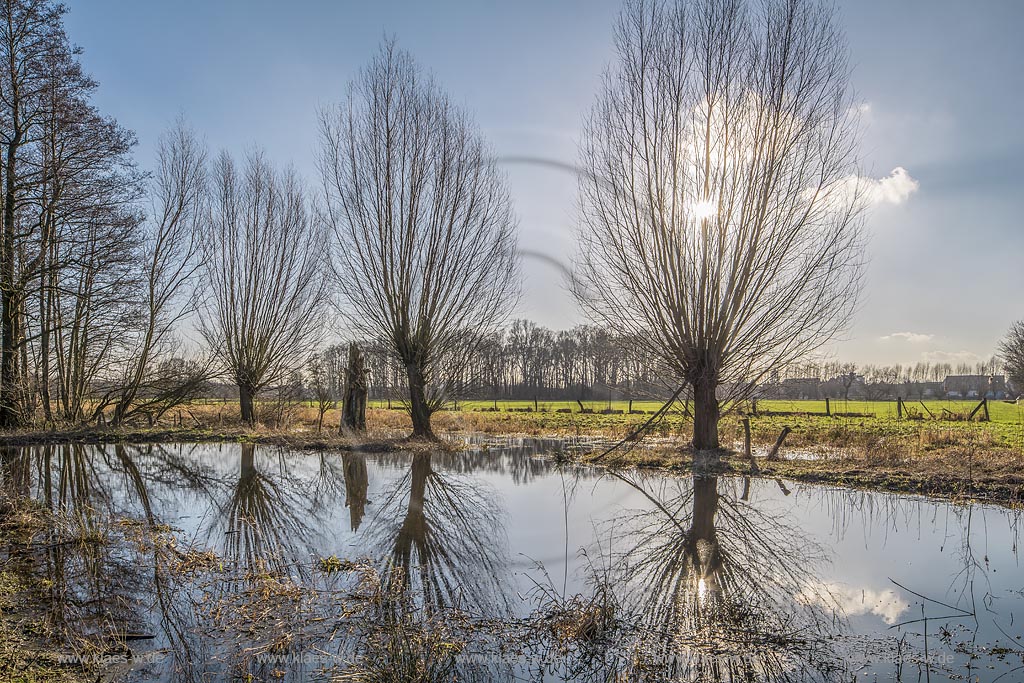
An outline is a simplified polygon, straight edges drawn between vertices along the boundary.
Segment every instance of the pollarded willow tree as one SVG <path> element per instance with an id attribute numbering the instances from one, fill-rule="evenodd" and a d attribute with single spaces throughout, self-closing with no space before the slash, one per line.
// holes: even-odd
<path id="1" fill-rule="evenodd" d="M 204 283 L 208 297 L 201 308 L 200 329 L 239 389 L 242 421 L 253 423 L 256 419 L 254 400 L 258 392 L 300 368 L 319 339 L 324 326 L 322 311 L 326 292 L 323 257 L 325 246 L 322 225 L 310 209 L 295 171 L 277 172 L 261 154 L 250 155 L 243 169 L 238 169 L 228 154 L 221 154 L 213 166 L 208 218 L 204 238 Z"/>
<path id="2" fill-rule="evenodd" d="M 863 271 L 862 191 L 856 180 L 857 110 L 848 86 L 847 49 L 830 7 L 821 0 L 673 0 L 631 4 L 621 15 L 615 37 L 620 61 L 606 74 L 602 90 L 586 122 L 581 150 L 581 255 L 574 290 L 593 317 L 646 342 L 692 390 L 695 408 L 693 445 L 697 449 L 716 449 L 722 404 L 746 396 L 765 375 L 814 351 L 842 331 L 856 305 Z"/>
<path id="3" fill-rule="evenodd" d="M 320 165 L 326 190 L 327 214 L 335 234 L 334 267 L 339 296 L 361 334 L 383 341 L 405 367 L 414 437 L 432 437 L 431 416 L 447 395 L 460 357 L 507 315 L 517 296 L 516 225 L 505 180 L 481 134 L 465 112 L 456 107 L 430 77 L 424 75 L 409 55 L 389 42 L 352 83 L 346 102 L 322 112 Z"/>

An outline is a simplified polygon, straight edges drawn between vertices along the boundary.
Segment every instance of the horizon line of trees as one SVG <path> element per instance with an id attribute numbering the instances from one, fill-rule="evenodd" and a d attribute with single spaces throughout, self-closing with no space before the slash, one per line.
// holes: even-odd
<path id="1" fill-rule="evenodd" d="M 462 358 L 458 373 L 453 373 L 452 392 L 446 400 L 588 401 L 621 400 L 667 400 L 677 387 L 666 379 L 671 374 L 659 359 L 635 339 L 605 327 L 584 324 L 565 330 L 552 330 L 522 318 L 485 336 L 471 353 Z M 1001 360 L 997 356 L 973 363 L 925 362 L 885 365 L 823 360 L 794 364 L 780 370 L 757 388 L 760 397 L 801 398 L 784 389 L 787 381 L 811 380 L 819 383 L 808 398 L 891 400 L 897 396 L 923 399 L 931 389 L 933 397 L 942 397 L 934 389 L 950 376 L 993 376 L 1004 372 Z M 293 377 L 296 395 L 333 404 L 342 394 L 347 344 L 331 344 L 312 358 L 304 373 Z M 407 392 L 402 364 L 379 342 L 364 340 L 356 342 L 365 353 L 370 399 L 400 402 Z M 681 398 L 691 398 L 685 391 Z"/>

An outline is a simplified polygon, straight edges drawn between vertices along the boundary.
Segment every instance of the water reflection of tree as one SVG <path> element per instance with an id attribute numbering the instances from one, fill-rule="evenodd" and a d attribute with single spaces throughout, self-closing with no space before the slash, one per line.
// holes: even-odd
<path id="1" fill-rule="evenodd" d="M 747 504 L 728 489 L 733 482 L 712 476 L 695 476 L 689 483 L 661 483 L 659 489 L 644 481 L 630 482 L 642 490 L 652 505 L 618 522 L 615 533 L 626 534 L 626 549 L 607 559 L 622 611 L 619 621 L 634 630 L 639 661 L 650 660 L 682 680 L 743 681 L 839 680 L 839 664 L 828 645 L 838 626 L 837 615 L 826 607 L 833 602 L 823 593 L 813 569 L 824 559 L 823 552 L 784 517 L 772 515 L 760 507 Z"/>
<path id="2" fill-rule="evenodd" d="M 241 443 L 237 478 L 220 505 L 211 530 L 224 532 L 223 555 L 241 569 L 273 569 L 284 573 L 295 569 L 304 570 L 309 560 L 309 548 L 312 531 L 307 514 L 303 482 L 292 477 L 287 461 L 281 453 L 274 471 L 258 466 L 257 445 L 249 443 Z"/>
<path id="3" fill-rule="evenodd" d="M 510 613 L 508 564 L 503 514 L 495 491 L 481 483 L 434 467 L 434 459 L 442 454 L 421 452 L 405 457 L 407 472 L 388 487 L 365 529 L 366 547 L 377 566 L 381 584 L 381 599 L 376 601 L 356 633 L 357 669 L 362 669 L 371 681 L 383 671 L 387 680 L 441 680 L 488 681 L 512 678 L 509 666 L 493 656 L 491 627 L 504 623 Z"/>
<path id="4" fill-rule="evenodd" d="M 457 606 L 490 616 L 500 616 L 507 607 L 505 574 L 508 564 L 504 552 L 506 541 L 502 513 L 494 491 L 477 482 L 440 472 L 432 467 L 432 453 L 415 453 L 406 475 L 395 482 L 386 492 L 367 532 L 372 556 L 380 558 L 386 583 L 393 586 L 403 586 L 420 599 L 427 610 Z"/>
<path id="5" fill-rule="evenodd" d="M 89 640 L 101 642 L 105 648 L 125 648 L 127 642 L 137 638 L 151 638 L 147 612 L 152 590 L 159 597 L 163 577 L 154 544 L 142 541 L 158 526 L 146 472 L 162 471 L 153 447 L 138 448 L 121 444 L 110 446 L 86 446 L 79 443 L 21 448 L 3 458 L 8 463 L 13 456 L 20 468 L 28 464 L 34 477 L 29 491 L 24 484 L 17 487 L 23 497 L 30 493 L 39 506 L 40 526 L 29 542 L 17 552 L 28 561 L 21 568 L 38 579 L 36 584 L 45 588 L 45 598 L 34 603 L 46 612 L 47 622 L 63 644 L 75 651 Z M 181 630 L 173 614 L 162 619 L 171 639 Z M 130 505 L 134 513 L 130 517 L 119 514 L 121 505 Z M 0 466 L 5 475 L 9 469 L 4 461 Z M 145 461 L 151 464 L 143 471 Z"/>
<path id="6" fill-rule="evenodd" d="M 351 531 L 355 532 L 359 529 L 365 511 L 365 507 L 368 501 L 368 473 L 365 454 L 359 453 L 346 453 L 342 455 L 344 470 L 345 494 L 345 504 L 349 509 Z"/>

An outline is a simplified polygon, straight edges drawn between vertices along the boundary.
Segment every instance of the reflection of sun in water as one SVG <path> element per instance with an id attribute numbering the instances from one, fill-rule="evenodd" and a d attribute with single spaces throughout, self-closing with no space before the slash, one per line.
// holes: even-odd
<path id="1" fill-rule="evenodd" d="M 689 207 L 691 215 L 697 220 L 702 220 L 711 218 L 715 216 L 717 212 L 717 201 L 713 199 L 706 199 L 693 202 L 691 202 Z"/>
<path id="2" fill-rule="evenodd" d="M 698 581 L 697 589 L 697 593 L 700 604 L 703 606 L 705 606 L 708 595 L 708 591 L 705 579 L 701 577 Z"/>

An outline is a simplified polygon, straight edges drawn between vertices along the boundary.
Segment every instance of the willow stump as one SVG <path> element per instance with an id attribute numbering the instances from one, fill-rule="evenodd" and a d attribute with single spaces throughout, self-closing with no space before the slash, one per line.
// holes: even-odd
<path id="1" fill-rule="evenodd" d="M 366 428 L 366 409 L 368 384 L 364 356 L 355 343 L 349 344 L 348 363 L 345 373 L 345 380 L 340 428 L 342 432 L 363 432 Z"/>

